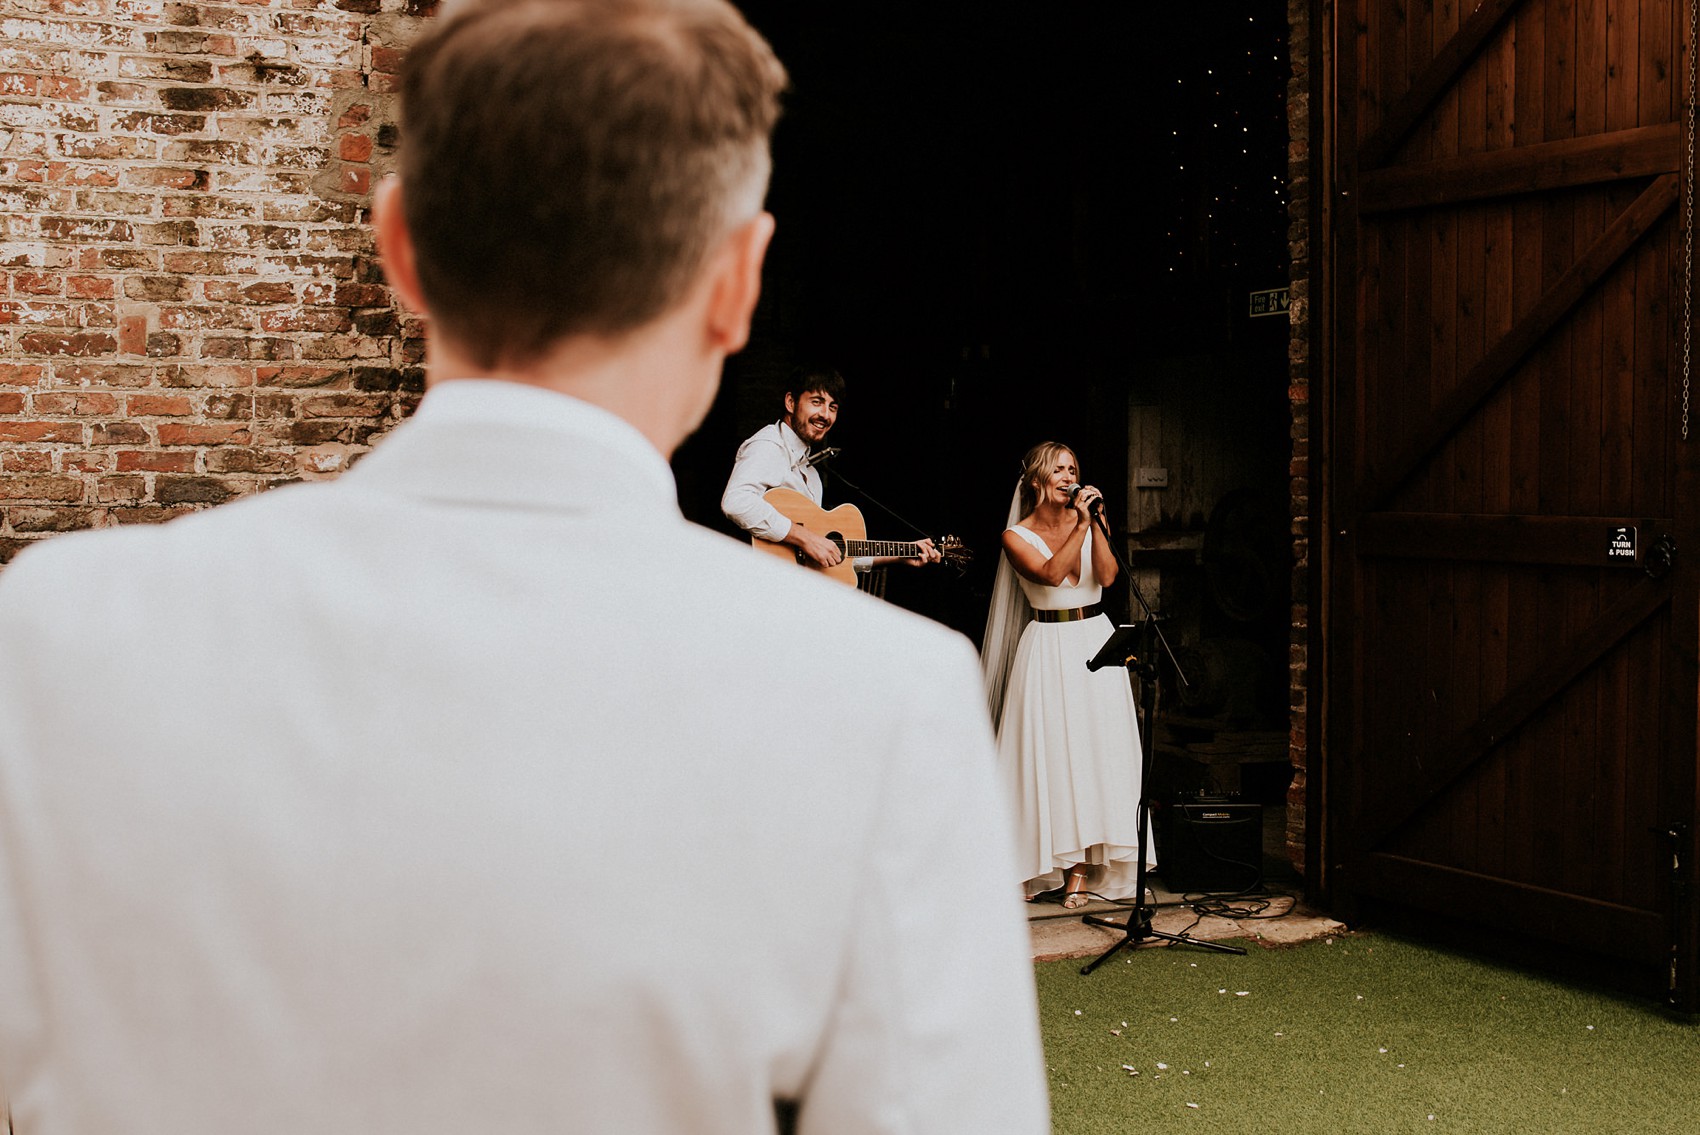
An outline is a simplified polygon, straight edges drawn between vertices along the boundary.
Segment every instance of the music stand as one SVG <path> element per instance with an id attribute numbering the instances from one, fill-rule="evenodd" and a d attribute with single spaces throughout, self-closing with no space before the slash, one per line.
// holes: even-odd
<path id="1" fill-rule="evenodd" d="M 1089 974 L 1123 947 L 1134 947 L 1151 938 L 1226 953 L 1245 955 L 1245 948 L 1155 930 L 1152 925 L 1155 909 L 1147 900 L 1146 880 L 1155 720 L 1160 701 L 1159 661 L 1166 656 L 1184 687 L 1187 679 L 1158 625 L 1160 620 L 1147 603 L 1134 580 L 1131 567 L 1112 539 L 1102 517 L 1101 498 L 1090 513 L 1128 582 L 1129 591 L 1145 615 L 1139 624 L 1119 626 L 1086 666 L 1093 672 L 1107 665 L 1119 666 L 1140 677 L 1143 712 L 1138 731 L 1141 745 L 1141 773 L 1137 828 L 1136 898 L 1124 923 L 1092 913 L 1081 917 L 1085 923 L 1122 931 L 1123 937 L 1079 972 Z"/>

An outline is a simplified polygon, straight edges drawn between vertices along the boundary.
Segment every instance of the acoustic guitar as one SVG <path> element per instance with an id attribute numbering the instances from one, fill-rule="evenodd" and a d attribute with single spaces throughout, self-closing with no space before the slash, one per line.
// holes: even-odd
<path id="1" fill-rule="evenodd" d="M 841 582 L 855 586 L 856 574 L 852 561 L 858 557 L 883 557 L 910 558 L 920 555 L 919 542 L 867 540 L 864 520 L 859 509 L 849 503 L 825 511 L 804 494 L 785 488 L 774 488 L 764 494 L 764 499 L 789 520 L 829 539 L 842 550 L 843 560 L 831 567 L 823 567 L 810 560 L 802 551 L 784 543 L 755 539 L 752 545 L 766 552 L 807 566 Z M 960 569 L 973 555 L 955 536 L 944 536 L 934 542 L 944 561 Z"/>

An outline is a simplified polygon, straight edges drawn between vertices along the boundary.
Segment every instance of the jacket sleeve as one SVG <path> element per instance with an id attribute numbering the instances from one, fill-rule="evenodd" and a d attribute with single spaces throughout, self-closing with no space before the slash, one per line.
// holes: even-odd
<path id="1" fill-rule="evenodd" d="M 843 1132 L 920 1133 L 1048 1132 L 1049 1108 L 1039 1036 L 1030 941 L 1013 854 L 1011 806 L 996 777 L 995 753 L 973 651 L 958 637 L 937 657 L 922 659 L 910 674 L 884 764 L 880 813 L 852 910 L 855 933 L 834 1021 L 803 1098 L 798 1130 L 806 1135 Z"/>

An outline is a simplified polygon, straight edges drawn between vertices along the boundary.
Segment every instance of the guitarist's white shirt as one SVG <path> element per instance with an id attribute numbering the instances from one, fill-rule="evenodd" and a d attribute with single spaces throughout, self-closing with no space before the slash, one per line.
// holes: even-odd
<path id="1" fill-rule="evenodd" d="M 783 418 L 757 431 L 740 446 L 721 503 L 723 513 L 749 535 L 778 544 L 789 534 L 792 522 L 764 499 L 764 494 L 774 488 L 788 488 L 808 496 L 817 506 L 823 503 L 823 484 L 819 473 L 808 461 L 810 449 Z M 867 571 L 872 567 L 873 557 L 856 557 L 852 562 L 856 571 Z"/>
<path id="2" fill-rule="evenodd" d="M 740 445 L 722 499 L 722 510 L 727 517 L 753 537 L 779 543 L 789 534 L 792 522 L 762 498 L 772 488 L 788 488 L 806 495 L 817 505 L 822 503 L 823 487 L 820 475 L 808 461 L 809 447 L 782 418 L 762 428 Z"/>

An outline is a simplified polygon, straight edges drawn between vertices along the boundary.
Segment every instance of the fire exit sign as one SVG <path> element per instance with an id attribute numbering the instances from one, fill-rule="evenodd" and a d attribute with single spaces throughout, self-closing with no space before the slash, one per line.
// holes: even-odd
<path id="1" fill-rule="evenodd" d="M 1273 316 L 1284 316 L 1288 314 L 1289 306 L 1289 288 L 1279 288 L 1251 292 L 1249 299 L 1249 313 L 1250 317 Z"/>

